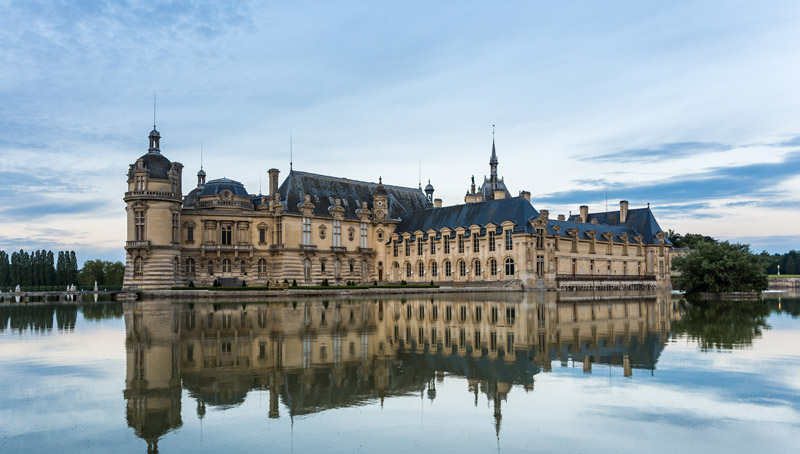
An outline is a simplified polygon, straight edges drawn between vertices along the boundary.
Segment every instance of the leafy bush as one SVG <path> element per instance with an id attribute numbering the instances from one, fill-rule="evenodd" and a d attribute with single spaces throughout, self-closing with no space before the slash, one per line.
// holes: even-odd
<path id="1" fill-rule="evenodd" d="M 677 257 L 673 260 L 672 268 L 681 272 L 681 285 L 688 295 L 703 292 L 711 293 L 761 291 L 766 289 L 768 285 L 768 278 L 764 273 L 758 257 L 750 253 L 749 245 L 733 244 L 726 241 L 720 242 L 701 241 L 694 245 L 693 249 L 686 255 Z"/>
<path id="2" fill-rule="evenodd" d="M 407 282 L 405 280 L 401 280 L 400 285 L 403 286 L 407 285 Z"/>
<path id="3" fill-rule="evenodd" d="M 329 286 L 329 284 L 327 278 L 325 280 L 324 278 L 321 284 L 321 286 L 325 287 Z"/>
<path id="4" fill-rule="evenodd" d="M 293 287 L 297 287 L 297 283 L 296 279 L 293 279 L 291 285 Z M 288 281 L 286 280 L 284 280 L 284 283 L 288 284 Z"/>

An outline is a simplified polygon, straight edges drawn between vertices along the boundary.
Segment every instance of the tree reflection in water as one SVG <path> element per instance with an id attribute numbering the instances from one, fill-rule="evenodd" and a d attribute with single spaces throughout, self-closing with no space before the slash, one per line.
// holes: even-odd
<path id="1" fill-rule="evenodd" d="M 681 319 L 672 322 L 672 334 L 683 335 L 697 342 L 702 350 L 743 348 L 751 345 L 753 340 L 761 336 L 763 329 L 769 329 L 766 319 L 770 312 L 770 304 L 764 300 L 748 301 L 702 300 L 690 300 L 682 299 L 678 306 L 681 313 Z"/>

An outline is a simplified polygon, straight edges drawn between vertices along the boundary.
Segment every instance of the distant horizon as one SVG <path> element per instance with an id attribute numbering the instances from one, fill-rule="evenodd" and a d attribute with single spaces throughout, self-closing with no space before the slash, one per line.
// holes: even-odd
<path id="1" fill-rule="evenodd" d="M 494 136 L 501 175 L 512 195 L 529 190 L 535 208 L 566 214 L 588 204 L 593 213 L 627 199 L 633 208 L 650 205 L 662 229 L 749 244 L 754 252 L 783 253 L 800 248 L 800 170 L 800 66 L 795 43 L 800 42 L 800 3 L 786 0 L 764 5 L 719 0 L 653 4 L 624 0 L 608 3 L 581 1 L 560 5 L 535 2 L 505 2 L 487 7 L 486 2 L 467 1 L 452 5 L 415 1 L 394 4 L 348 1 L 334 3 L 244 1 L 229 5 L 200 2 L 148 2 L 133 0 L 125 4 L 22 2 L 7 5 L 0 20 L 0 97 L 0 189 L 0 250 L 71 249 L 86 257 L 123 261 L 126 231 L 125 194 L 127 167 L 147 151 L 147 135 L 152 127 L 154 92 L 158 99 L 156 123 L 162 136 L 161 151 L 168 159 L 184 163 L 184 192 L 195 186 L 202 159 L 209 180 L 225 176 L 242 182 L 251 194 L 267 182 L 267 169 L 280 168 L 282 181 L 289 169 L 291 139 L 293 169 L 334 176 L 411 187 L 430 180 L 445 205 L 462 204 L 471 178 L 486 175 Z"/>

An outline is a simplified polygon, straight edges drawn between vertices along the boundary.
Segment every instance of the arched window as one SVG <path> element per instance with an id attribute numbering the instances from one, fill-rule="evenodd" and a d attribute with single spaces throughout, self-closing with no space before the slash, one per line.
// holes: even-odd
<path id="1" fill-rule="evenodd" d="M 496 259 L 492 258 L 491 260 L 490 258 L 488 265 L 490 272 L 491 276 L 496 276 L 498 273 L 498 268 Z"/>
<path id="2" fill-rule="evenodd" d="M 354 262 L 355 261 L 351 260 L 349 262 L 349 271 L 351 275 L 354 273 Z"/>
<path id="3" fill-rule="evenodd" d="M 180 271 L 180 266 L 179 259 L 178 257 L 174 257 L 173 262 L 173 272 L 175 276 L 178 276 Z"/>
<path id="4" fill-rule="evenodd" d="M 481 275 L 481 263 L 479 260 L 475 260 L 473 264 L 474 274 L 477 278 L 478 277 Z"/>
<path id="5" fill-rule="evenodd" d="M 407 278 L 410 278 L 412 273 L 412 267 L 410 263 L 406 263 L 405 265 L 406 275 Z"/>
<path id="6" fill-rule="evenodd" d="M 214 272 L 213 261 L 209 260 L 207 264 L 207 269 L 209 277 L 214 275 Z"/>
<path id="7" fill-rule="evenodd" d="M 225 273 L 230 273 L 231 271 L 231 260 L 227 258 L 224 258 L 222 262 L 222 272 Z"/>
<path id="8" fill-rule="evenodd" d="M 242 260 L 240 263 L 240 274 L 246 276 L 247 274 L 247 265 L 245 260 Z"/>
<path id="9" fill-rule="evenodd" d="M 431 276 L 433 277 L 437 277 L 438 275 L 438 266 L 436 262 L 431 262 L 430 268 Z"/>
<path id="10" fill-rule="evenodd" d="M 508 276 L 513 276 L 515 273 L 515 267 L 514 260 L 510 257 L 505 260 L 505 275 Z"/>
<path id="11" fill-rule="evenodd" d="M 400 266 L 399 263 L 395 262 L 393 265 L 393 277 L 398 280 L 400 280 L 401 276 Z"/>
<path id="12" fill-rule="evenodd" d="M 143 278 L 143 261 L 141 257 L 137 256 L 134 260 L 134 278 L 139 279 Z"/>
<path id="13" fill-rule="evenodd" d="M 458 265 L 459 275 L 462 277 L 466 276 L 466 265 L 464 261 L 462 260 L 458 262 Z"/>
<path id="14" fill-rule="evenodd" d="M 312 266 L 310 259 L 306 258 L 304 261 L 303 270 L 304 268 L 304 279 L 307 283 L 311 281 L 311 264 Z"/>
<path id="15" fill-rule="evenodd" d="M 339 260 L 335 260 L 334 263 L 334 279 L 339 280 L 341 276 L 341 261 Z"/>
<path id="16" fill-rule="evenodd" d="M 425 273 L 424 264 L 423 262 L 418 262 L 418 275 L 420 279 L 422 279 Z"/>
<path id="17" fill-rule="evenodd" d="M 186 261 L 186 274 L 189 276 L 194 276 L 195 274 L 195 260 L 192 258 L 188 258 Z"/>
<path id="18" fill-rule="evenodd" d="M 452 271 L 451 262 L 448 260 L 447 259 L 444 263 L 445 276 L 449 277 L 452 275 Z"/>
<path id="19" fill-rule="evenodd" d="M 368 278 L 368 264 L 366 261 L 362 261 L 361 266 L 361 278 L 364 280 Z"/>
<path id="20" fill-rule="evenodd" d="M 258 261 L 258 276 L 261 277 L 267 277 L 267 263 L 266 259 L 263 258 Z"/>

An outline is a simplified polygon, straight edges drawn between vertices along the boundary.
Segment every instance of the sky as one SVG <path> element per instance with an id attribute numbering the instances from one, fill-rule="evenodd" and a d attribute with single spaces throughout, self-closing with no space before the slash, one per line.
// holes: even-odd
<path id="1" fill-rule="evenodd" d="M 494 124 L 500 173 L 513 195 L 527 189 L 536 209 L 549 209 L 552 216 L 574 212 L 585 203 L 592 212 L 615 208 L 623 198 L 634 208 L 650 205 L 663 229 L 749 243 L 754 251 L 783 252 L 800 247 L 800 1 L 561 2 L 299 1 L 236 2 L 148 1 L 92 2 L 0 0 L 0 225 L 0 249 L 75 249 L 80 259 L 124 260 L 126 171 L 147 150 L 155 93 L 162 154 L 184 164 L 184 191 L 194 188 L 201 157 L 209 179 L 227 177 L 243 182 L 250 193 L 267 192 L 267 169 L 275 167 L 287 176 L 291 134 L 294 169 L 411 187 L 431 182 L 445 205 L 461 204 L 473 174 L 479 182 L 488 172 Z"/>

